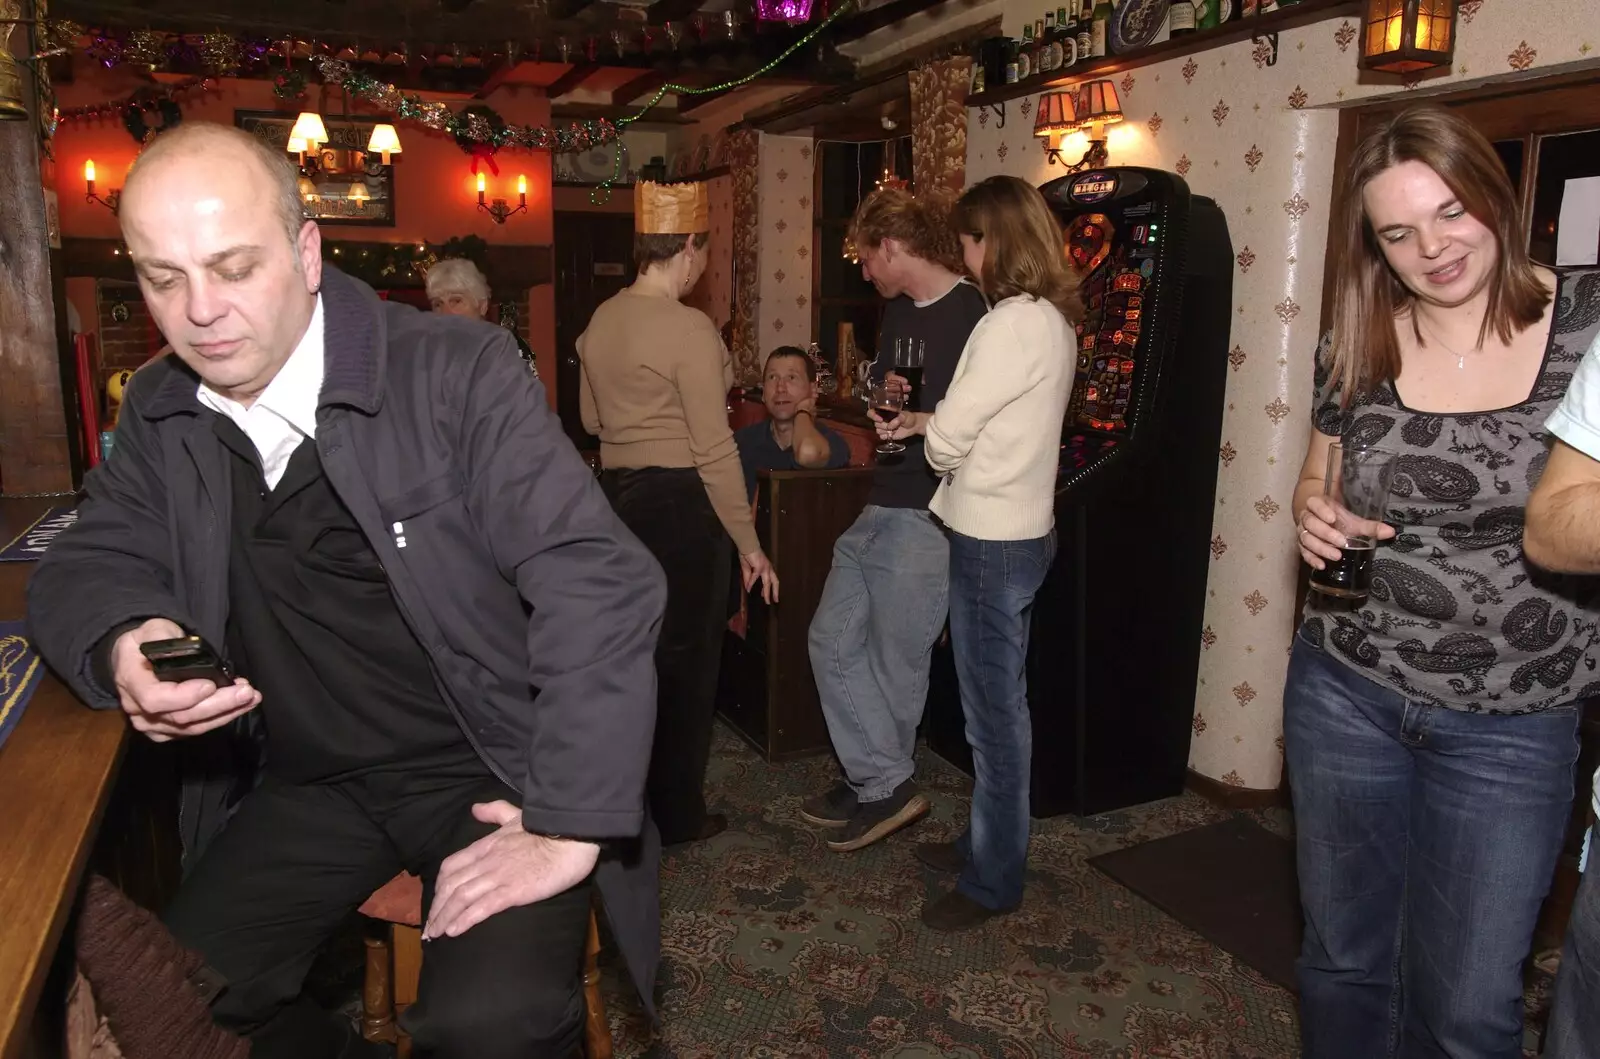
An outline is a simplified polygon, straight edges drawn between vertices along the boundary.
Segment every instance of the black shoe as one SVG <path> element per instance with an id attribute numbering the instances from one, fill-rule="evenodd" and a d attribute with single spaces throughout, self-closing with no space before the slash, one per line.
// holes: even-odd
<path id="1" fill-rule="evenodd" d="M 728 825 L 728 817 L 722 813 L 708 813 L 703 819 L 702 825 L 695 833 L 684 836 L 662 834 L 662 847 L 676 847 L 707 840 L 725 831 Z"/>
<path id="2" fill-rule="evenodd" d="M 801 818 L 814 825 L 825 827 L 842 827 L 846 825 L 858 806 L 858 798 L 853 788 L 843 781 L 837 781 L 828 791 L 810 798 L 801 803 L 798 811 Z"/>
<path id="3" fill-rule="evenodd" d="M 835 852 L 848 852 L 858 850 L 879 840 L 917 820 L 929 811 L 930 805 L 926 797 L 921 794 L 912 780 L 906 780 L 896 788 L 889 798 L 859 804 L 837 839 L 829 840 L 827 846 Z"/>
<path id="4" fill-rule="evenodd" d="M 979 927 L 991 919 L 1015 911 L 1018 906 L 1002 909 L 992 909 L 980 904 L 958 891 L 952 891 L 936 899 L 925 902 L 920 918 L 924 925 L 935 931 L 948 933 L 969 930 Z"/>
<path id="5" fill-rule="evenodd" d="M 956 842 L 919 842 L 914 849 L 914 854 L 921 863 L 938 871 L 958 875 L 964 870 L 968 857 L 960 851 Z"/>

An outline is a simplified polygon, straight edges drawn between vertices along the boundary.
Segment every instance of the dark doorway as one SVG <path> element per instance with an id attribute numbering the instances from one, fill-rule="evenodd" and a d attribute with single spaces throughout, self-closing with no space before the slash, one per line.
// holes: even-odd
<path id="1" fill-rule="evenodd" d="M 580 450 L 598 448 L 598 440 L 583 429 L 579 407 L 579 366 L 575 344 L 599 304 L 631 283 L 634 273 L 632 261 L 633 214 L 624 214 L 557 211 L 554 215 L 555 299 L 557 354 L 556 390 L 558 414 L 569 437 Z"/>

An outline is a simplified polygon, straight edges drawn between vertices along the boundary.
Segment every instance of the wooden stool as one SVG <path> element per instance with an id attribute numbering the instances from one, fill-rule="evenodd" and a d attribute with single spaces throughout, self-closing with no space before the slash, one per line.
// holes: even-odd
<path id="1" fill-rule="evenodd" d="M 399 1015 L 417 999 L 422 959 L 421 922 L 422 887 L 420 878 L 403 872 L 373 894 L 359 909 L 362 914 L 389 923 L 388 938 L 366 938 L 366 962 L 364 979 L 362 1034 L 366 1040 L 396 1043 L 400 1059 L 409 1059 L 411 1040 L 399 1026 Z M 591 905 L 583 974 L 585 1006 L 585 1059 L 613 1059 L 613 1044 L 600 993 L 597 960 L 600 945 L 595 912 Z"/>

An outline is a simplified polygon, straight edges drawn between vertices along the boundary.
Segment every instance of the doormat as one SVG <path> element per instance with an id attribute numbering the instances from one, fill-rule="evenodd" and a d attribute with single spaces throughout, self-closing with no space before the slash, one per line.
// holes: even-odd
<path id="1" fill-rule="evenodd" d="M 43 663 L 25 636 L 24 623 L 20 621 L 0 621 L 0 746 L 2 746 L 16 725 L 38 684 L 43 671 Z"/>
<path id="2" fill-rule="evenodd" d="M 0 549 L 0 562 L 34 561 L 40 558 L 50 543 L 63 531 L 77 521 L 77 511 L 75 506 L 50 508 L 25 530 Z"/>
<path id="3" fill-rule="evenodd" d="M 1302 925 L 1293 843 L 1263 828 L 1247 816 L 1237 815 L 1226 821 L 1090 858 L 1088 863 L 1273 982 L 1294 992 L 1294 963 L 1300 948 Z"/>

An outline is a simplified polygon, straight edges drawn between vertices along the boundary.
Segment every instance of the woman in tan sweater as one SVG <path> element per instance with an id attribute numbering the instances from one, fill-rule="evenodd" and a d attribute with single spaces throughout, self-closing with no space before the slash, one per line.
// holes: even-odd
<path id="1" fill-rule="evenodd" d="M 581 364 L 580 401 L 584 428 L 601 438 L 602 486 L 622 520 L 656 556 L 668 576 L 668 601 L 656 652 L 658 682 L 655 738 L 647 788 L 651 811 L 665 845 L 708 838 L 725 828 L 725 816 L 707 813 L 702 786 L 708 761 L 721 648 L 728 608 L 731 540 L 737 551 L 745 590 L 759 581 L 769 604 L 778 598 L 778 578 L 758 541 L 725 404 L 733 380 L 729 355 L 709 317 L 681 303 L 706 268 L 709 221 L 704 184 L 636 184 L 634 258 L 639 273 L 634 283 L 598 307 L 576 346 Z"/>

